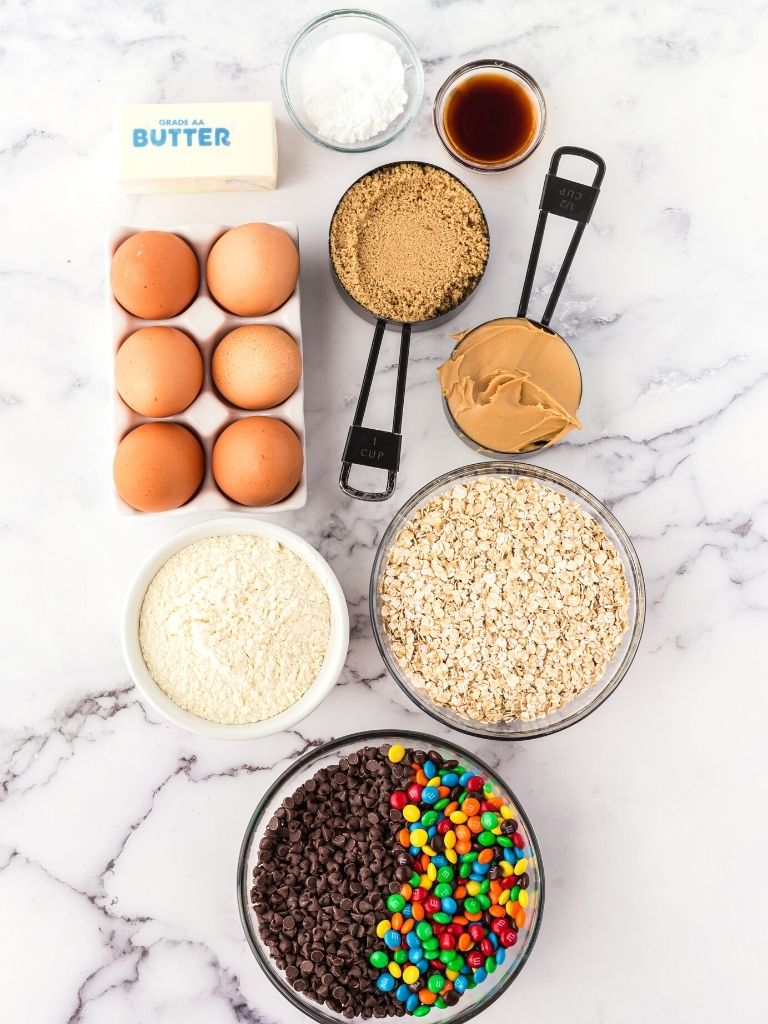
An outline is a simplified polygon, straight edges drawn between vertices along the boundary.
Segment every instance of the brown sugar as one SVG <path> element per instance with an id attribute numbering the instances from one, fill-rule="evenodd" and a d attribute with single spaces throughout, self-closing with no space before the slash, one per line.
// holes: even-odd
<path id="1" fill-rule="evenodd" d="M 489 251 L 488 230 L 483 212 L 471 192 L 450 173 L 432 165 L 404 162 L 375 170 L 354 184 L 342 198 L 331 223 L 330 245 L 332 264 L 343 286 L 358 303 L 381 319 L 414 323 L 431 319 L 456 307 L 476 286 L 486 266 Z"/>

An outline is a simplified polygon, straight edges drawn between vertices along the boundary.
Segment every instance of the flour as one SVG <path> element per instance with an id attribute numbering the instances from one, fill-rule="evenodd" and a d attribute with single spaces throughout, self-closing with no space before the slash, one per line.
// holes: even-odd
<path id="1" fill-rule="evenodd" d="M 246 534 L 211 537 L 188 545 L 169 559 L 151 581 L 140 611 L 139 637 L 143 658 L 155 682 L 176 705 L 200 717 L 220 724 L 244 724 L 268 719 L 292 705 L 307 691 L 320 670 L 330 637 L 330 607 L 326 590 L 315 572 L 298 556 L 274 540 Z"/>
<path id="2" fill-rule="evenodd" d="M 391 43 L 365 32 L 351 32 L 332 37 L 322 42 L 308 58 L 303 72 L 302 91 L 306 113 L 322 137 L 341 145 L 367 141 L 386 129 L 405 108 L 407 100 L 405 85 L 405 68 L 396 49 Z"/>

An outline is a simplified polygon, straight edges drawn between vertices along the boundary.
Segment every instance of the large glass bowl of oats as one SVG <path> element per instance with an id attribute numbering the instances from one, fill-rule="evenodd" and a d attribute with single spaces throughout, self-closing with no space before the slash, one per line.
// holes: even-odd
<path id="1" fill-rule="evenodd" d="M 413 702 L 444 725 L 469 734 L 498 739 L 524 739 L 551 734 L 583 720 L 614 692 L 630 667 L 639 646 L 645 617 L 645 590 L 640 562 L 628 535 L 610 511 L 582 486 L 551 470 L 516 462 L 484 462 L 445 473 L 422 488 L 395 514 L 379 545 L 371 574 L 370 605 L 374 636 L 389 673 Z"/>

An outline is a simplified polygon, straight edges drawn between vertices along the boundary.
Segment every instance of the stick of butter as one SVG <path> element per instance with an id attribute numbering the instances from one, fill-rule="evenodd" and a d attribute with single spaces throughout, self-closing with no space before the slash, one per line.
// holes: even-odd
<path id="1" fill-rule="evenodd" d="M 278 155 L 274 114 L 271 102 L 222 103 L 137 104 L 117 107 L 115 113 L 119 186 L 127 193 L 156 193 L 234 191 L 276 188 Z"/>

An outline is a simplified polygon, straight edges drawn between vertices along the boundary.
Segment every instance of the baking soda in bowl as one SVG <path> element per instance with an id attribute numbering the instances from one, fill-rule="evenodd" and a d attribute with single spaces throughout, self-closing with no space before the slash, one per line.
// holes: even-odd
<path id="1" fill-rule="evenodd" d="M 299 556 L 272 538 L 245 534 L 232 534 L 210 537 L 191 543 L 169 558 L 153 578 L 145 594 L 139 617 L 139 642 L 145 663 L 156 684 L 176 706 L 210 722 L 227 725 L 258 723 L 285 711 L 304 695 L 318 676 L 329 644 L 331 627 L 330 605 L 326 589 L 314 570 Z"/>

